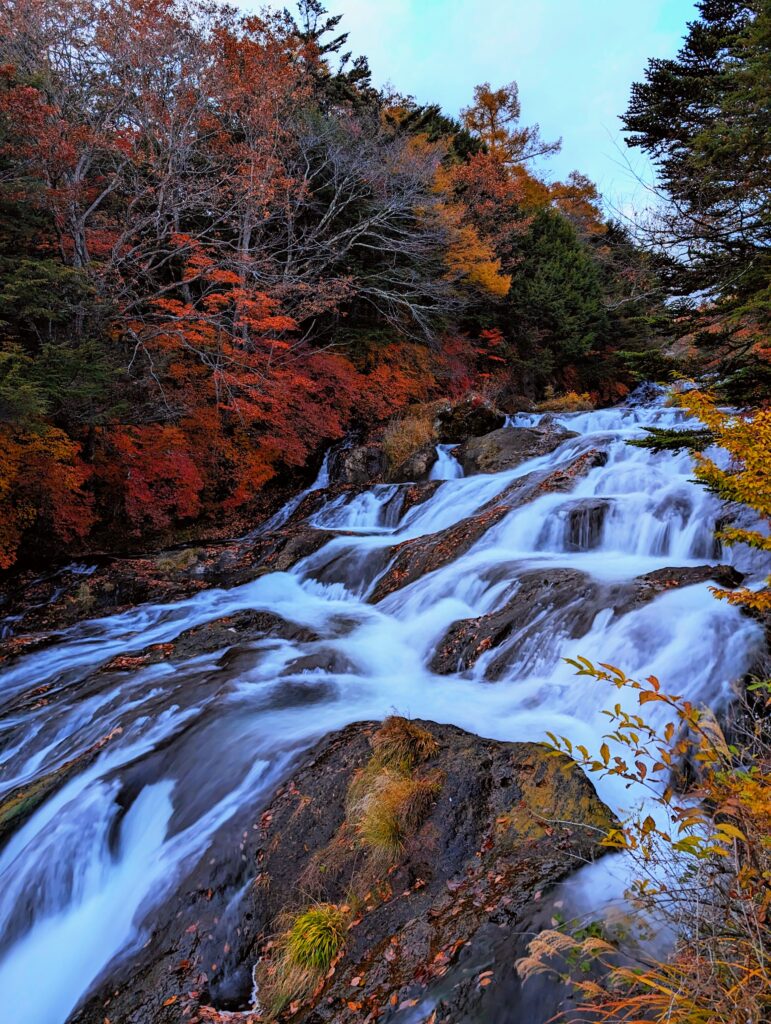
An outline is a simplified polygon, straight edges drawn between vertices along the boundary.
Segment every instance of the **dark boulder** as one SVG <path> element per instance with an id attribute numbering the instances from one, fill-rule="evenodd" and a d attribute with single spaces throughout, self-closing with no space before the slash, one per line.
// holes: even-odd
<path id="1" fill-rule="evenodd" d="M 470 438 L 488 433 L 502 427 L 506 419 L 505 415 L 487 400 L 477 396 L 472 396 L 460 402 L 445 404 L 439 408 L 434 421 L 435 434 L 439 443 L 460 443 Z"/>
<path id="2" fill-rule="evenodd" d="M 466 441 L 454 453 L 467 476 L 482 473 L 496 473 L 511 469 L 530 459 L 548 454 L 568 439 L 577 435 L 556 425 L 548 424 L 544 427 L 526 428 L 505 427 Z"/>
<path id="3" fill-rule="evenodd" d="M 653 571 L 636 578 L 632 583 L 624 588 L 623 597 L 614 604 L 615 614 L 623 614 L 652 600 L 660 594 L 670 590 L 692 585 L 712 583 L 717 586 L 726 589 L 734 589 L 741 585 L 744 576 L 730 565 L 704 566 L 686 567 L 668 567 Z"/>
<path id="4" fill-rule="evenodd" d="M 410 731 L 428 739 L 419 769 L 422 779 L 431 780 L 431 795 L 408 838 L 386 862 L 373 860 L 351 820 L 351 784 L 357 772 L 374 765 L 373 746 L 383 731 L 374 723 L 359 723 L 327 737 L 280 788 L 267 809 L 256 808 L 223 831 L 173 897 L 144 924 L 150 932 L 143 946 L 113 966 L 71 1020 L 72 1024 L 181 1024 L 185 1022 L 257 1022 L 258 1012 L 252 1010 L 254 964 L 264 957 L 259 971 L 271 975 L 271 937 L 285 928 L 287 919 L 311 907 L 333 904 L 347 914 L 343 947 L 331 970 L 282 1018 L 302 1022 L 346 1024 L 384 1016 L 392 1007 L 410 1006 L 444 973 L 475 935 L 493 924 L 513 937 L 545 887 L 603 852 L 598 839 L 614 822 L 583 773 L 532 743 L 505 743 L 479 738 L 454 727 L 409 722 Z"/>
<path id="5" fill-rule="evenodd" d="M 602 602 L 604 588 L 586 574 L 576 570 L 559 568 L 527 571 L 518 577 L 514 594 L 500 609 L 482 616 L 456 621 L 438 644 L 430 665 L 431 669 L 441 675 L 468 669 L 486 652 L 502 648 L 487 664 L 484 677 L 491 680 L 500 679 L 516 661 L 521 671 L 525 671 L 540 652 L 532 646 L 544 637 L 551 646 L 554 642 L 553 630 L 544 626 L 546 616 L 555 615 L 555 626 L 561 634 L 578 638 L 587 633 Z"/>
<path id="6" fill-rule="evenodd" d="M 710 582 L 729 589 L 741 584 L 742 576 L 729 566 L 672 567 L 653 571 L 628 583 L 605 584 L 578 570 L 563 568 L 528 570 L 522 573 L 517 565 L 501 565 L 490 577 L 491 583 L 510 578 L 515 591 L 501 608 L 481 616 L 455 621 L 438 644 L 430 664 L 432 671 L 444 675 L 469 669 L 487 652 L 498 651 L 487 663 L 484 674 L 487 680 L 498 680 L 515 666 L 519 673 L 526 673 L 543 653 L 538 646 L 542 641 L 553 646 L 556 635 L 579 639 L 589 631 L 596 615 L 602 609 L 609 608 L 619 617 L 655 599 L 660 594 L 674 588 Z M 550 617 L 554 618 L 551 625 L 545 621 Z"/>
<path id="7" fill-rule="evenodd" d="M 428 444 L 422 446 L 397 467 L 388 474 L 389 481 L 396 483 L 403 483 L 427 481 L 432 468 L 437 460 L 436 445 Z"/>
<path id="8" fill-rule="evenodd" d="M 350 484 L 364 487 L 382 481 L 388 469 L 387 458 L 381 444 L 364 444 L 340 449 L 331 457 L 329 469 L 332 484 Z"/>

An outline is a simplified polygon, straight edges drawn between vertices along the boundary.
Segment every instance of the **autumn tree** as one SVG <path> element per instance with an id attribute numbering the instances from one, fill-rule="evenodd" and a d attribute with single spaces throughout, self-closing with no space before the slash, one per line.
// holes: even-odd
<path id="1" fill-rule="evenodd" d="M 548 142 L 541 139 L 539 125 L 526 126 L 520 125 L 521 109 L 518 85 L 514 81 L 495 90 L 488 82 L 475 86 L 473 103 L 461 112 L 464 127 L 473 135 L 480 139 L 490 154 L 505 164 L 521 164 L 539 157 L 551 155 L 559 151 L 562 141 Z"/>
<path id="2" fill-rule="evenodd" d="M 585 178 L 550 187 L 524 166 L 554 149 L 521 124 L 516 88 L 479 90 L 463 124 L 394 91 L 374 89 L 365 58 L 351 58 L 340 22 L 319 0 L 303 0 L 297 12 L 251 14 L 208 0 L 15 0 L 0 5 L 0 424 L 9 456 L 2 471 L 7 523 L 4 563 L 33 548 L 41 530 L 75 548 L 95 525 L 103 543 L 163 535 L 178 524 L 244 515 L 268 482 L 297 472 L 351 425 L 391 415 L 409 402 L 478 386 L 521 389 L 526 367 L 542 367 L 535 389 L 576 361 L 571 345 L 591 349 L 595 310 L 569 290 L 570 272 L 554 278 L 567 292 L 561 319 L 553 305 L 536 312 L 547 261 L 534 234 L 539 215 L 553 215 L 576 244 L 576 268 L 598 237 L 596 194 Z M 47 466 L 51 491 L 18 485 Z M 570 247 L 553 231 L 555 267 Z M 570 322 L 561 357 L 555 334 Z"/>

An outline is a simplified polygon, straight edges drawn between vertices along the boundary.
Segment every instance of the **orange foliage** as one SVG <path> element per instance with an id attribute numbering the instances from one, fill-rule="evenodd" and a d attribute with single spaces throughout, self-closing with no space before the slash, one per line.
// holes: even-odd
<path id="1" fill-rule="evenodd" d="M 145 528 L 161 529 L 167 527 L 175 520 L 193 517 L 200 511 L 200 493 L 205 483 L 189 451 L 187 440 L 182 430 L 176 427 L 155 426 L 116 428 L 109 437 L 108 444 L 114 451 L 119 461 L 124 478 L 122 491 L 126 516 L 134 533 L 139 533 Z"/>
<path id="2" fill-rule="evenodd" d="M 8 568 L 14 563 L 17 550 L 26 531 L 33 528 L 66 545 L 86 536 L 93 525 L 92 498 L 83 488 L 91 473 L 80 457 L 80 446 L 59 430 L 52 428 L 40 433 L 21 434 L 3 427 L 0 431 L 0 568 Z"/>

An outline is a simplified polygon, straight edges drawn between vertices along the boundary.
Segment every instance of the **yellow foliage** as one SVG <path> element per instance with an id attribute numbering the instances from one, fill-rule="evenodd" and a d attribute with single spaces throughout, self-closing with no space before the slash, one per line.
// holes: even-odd
<path id="1" fill-rule="evenodd" d="M 560 412 L 564 413 L 590 411 L 594 410 L 595 406 L 589 394 L 570 391 L 564 395 L 553 397 L 548 397 L 537 406 L 538 411 L 545 412 Z"/>
<path id="2" fill-rule="evenodd" d="M 476 228 L 468 222 L 463 204 L 448 201 L 439 204 L 435 212 L 448 238 L 448 242 L 444 257 L 451 279 L 461 281 L 497 298 L 504 298 L 510 290 L 512 276 L 502 273 L 500 260 L 496 257 L 492 244 L 482 238 Z M 442 171 L 436 178 L 436 190 L 441 192 L 452 187 L 451 179 Z"/>
<path id="3" fill-rule="evenodd" d="M 506 296 L 510 290 L 511 276 L 502 273 L 500 261 L 494 254 L 491 246 L 482 240 L 474 227 L 467 225 L 456 228 L 452 241 L 446 253 L 445 260 L 453 277 L 461 278 L 482 291 L 499 298 Z"/>
<path id="4" fill-rule="evenodd" d="M 662 731 L 652 728 L 641 714 L 624 711 L 620 703 L 605 711 L 611 728 L 596 755 L 565 737 L 550 736 L 553 753 L 566 753 L 589 773 L 618 776 L 649 791 L 661 810 L 656 819 L 649 814 L 635 814 L 606 833 L 605 846 L 625 850 L 639 871 L 627 894 L 634 907 L 654 912 L 656 921 L 667 920 L 679 936 L 671 963 L 645 959 L 633 970 L 620 960 L 616 949 L 604 941 L 547 930 L 536 937 L 518 966 L 523 977 L 553 970 L 572 983 L 585 1001 L 577 1009 L 586 1011 L 588 1020 L 645 1024 L 762 1024 L 771 1012 L 771 978 L 767 916 L 771 906 L 771 739 L 768 734 L 768 711 L 771 706 L 771 682 L 756 682 L 739 720 L 745 724 L 741 748 L 728 743 L 712 712 L 663 691 L 655 676 L 638 683 L 610 664 L 595 666 L 584 657 L 570 662 L 580 675 L 637 693 L 640 706 L 663 702 L 671 718 Z M 684 798 L 674 792 L 671 774 L 687 759 L 698 776 L 698 787 Z M 600 968 L 590 980 L 574 975 L 572 964 L 594 959 Z"/>
<path id="5" fill-rule="evenodd" d="M 695 474 L 698 480 L 724 500 L 741 504 L 753 510 L 768 528 L 768 532 L 729 527 L 718 532 L 718 538 L 728 545 L 741 543 L 766 551 L 771 551 L 771 408 L 759 409 L 753 412 L 729 413 L 719 408 L 713 395 L 699 390 L 692 390 L 679 395 L 679 403 L 692 415 L 698 418 L 712 433 L 716 443 L 730 455 L 730 463 L 727 469 L 721 469 L 710 456 L 696 454 Z M 745 588 L 733 591 L 714 590 L 718 598 L 762 612 L 771 611 L 771 590 L 768 586 L 758 592 Z"/>

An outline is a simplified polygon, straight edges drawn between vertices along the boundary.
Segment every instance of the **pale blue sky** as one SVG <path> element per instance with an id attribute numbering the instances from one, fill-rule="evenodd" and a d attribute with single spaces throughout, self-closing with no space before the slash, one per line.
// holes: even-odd
<path id="1" fill-rule="evenodd" d="M 470 101 L 474 85 L 486 80 L 497 86 L 514 79 L 519 83 L 524 123 L 539 122 L 545 139 L 563 137 L 563 152 L 549 161 L 549 176 L 562 179 L 575 167 L 594 179 L 610 204 L 626 209 L 646 203 L 646 191 L 635 184 L 634 175 L 622 164 L 629 158 L 637 172 L 647 178 L 651 173 L 637 151 L 629 151 L 621 142 L 618 117 L 626 107 L 631 83 L 641 77 L 647 58 L 673 56 L 680 46 L 687 22 L 696 16 L 694 0 L 326 0 L 330 13 L 343 13 L 342 30 L 348 30 L 351 50 L 368 55 L 376 85 L 391 83 L 401 92 L 412 94 L 421 102 L 437 101 L 453 116 Z M 264 5 L 258 0 L 241 0 L 241 7 L 253 9 Z"/>

